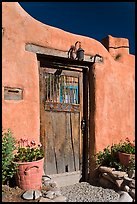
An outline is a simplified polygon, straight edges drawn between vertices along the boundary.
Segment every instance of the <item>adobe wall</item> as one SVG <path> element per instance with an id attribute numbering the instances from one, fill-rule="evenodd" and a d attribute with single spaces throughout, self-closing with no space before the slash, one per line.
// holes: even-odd
<path id="1" fill-rule="evenodd" d="M 102 56 L 104 60 L 104 63 L 94 63 L 95 91 L 95 109 L 94 120 L 95 124 L 94 131 L 95 138 L 93 138 L 95 145 L 92 151 L 97 151 L 101 150 L 109 144 L 117 142 L 121 139 L 127 137 L 134 139 L 135 122 L 134 113 L 135 113 L 134 78 L 135 59 L 134 56 L 129 54 L 127 48 L 119 49 L 120 56 L 116 61 L 115 58 L 116 54 L 112 54 L 113 51 L 109 53 L 110 50 L 107 50 L 109 46 L 105 48 L 102 44 L 94 39 L 83 36 L 73 34 L 54 27 L 48 26 L 36 20 L 26 13 L 20 5 L 16 2 L 2 2 L 2 25 L 3 29 L 2 46 L 2 128 L 11 128 L 16 138 L 26 137 L 39 141 L 40 135 L 40 118 L 39 95 L 39 77 L 37 61 L 35 53 L 32 53 L 25 50 L 25 44 L 30 43 L 63 51 L 68 51 L 71 45 L 77 41 L 81 41 L 82 47 L 85 51 L 85 54 L 92 55 L 98 54 Z M 23 88 L 23 100 L 16 101 L 10 100 L 4 100 L 4 86 Z M 112 41 L 118 41 L 111 36 Z"/>

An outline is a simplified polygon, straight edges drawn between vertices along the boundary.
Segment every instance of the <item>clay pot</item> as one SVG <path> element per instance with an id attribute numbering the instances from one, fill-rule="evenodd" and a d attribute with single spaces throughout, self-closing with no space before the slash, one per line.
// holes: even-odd
<path id="1" fill-rule="evenodd" d="M 133 158 L 135 159 L 135 154 L 131 154 L 120 152 L 118 152 L 119 159 L 121 164 L 125 165 L 126 166 L 130 165 L 129 164 L 130 159 Z"/>
<path id="2" fill-rule="evenodd" d="M 36 161 L 28 162 L 13 162 L 16 163 L 18 165 L 17 170 L 17 172 L 15 176 L 16 183 L 21 189 L 26 190 L 32 190 L 30 189 L 40 190 L 42 186 L 42 180 L 43 170 L 44 158 L 41 159 Z"/>

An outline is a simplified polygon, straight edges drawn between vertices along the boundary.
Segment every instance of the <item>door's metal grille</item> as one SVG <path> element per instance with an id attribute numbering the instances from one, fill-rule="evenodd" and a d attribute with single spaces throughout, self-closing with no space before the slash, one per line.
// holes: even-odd
<path id="1" fill-rule="evenodd" d="M 64 103 L 75 104 L 79 104 L 79 99 L 78 94 L 79 96 L 78 90 L 78 86 L 79 82 L 78 81 L 78 77 L 66 76 L 64 75 L 56 76 L 52 73 L 45 73 L 45 77 L 46 91 L 45 96 L 46 94 L 46 102 L 51 102 Z"/>

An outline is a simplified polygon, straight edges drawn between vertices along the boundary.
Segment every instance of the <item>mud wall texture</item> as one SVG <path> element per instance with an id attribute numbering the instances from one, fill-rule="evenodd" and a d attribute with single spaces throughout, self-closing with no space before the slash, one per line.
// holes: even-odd
<path id="1" fill-rule="evenodd" d="M 129 53 L 129 46 L 128 39 L 118 38 L 110 36 L 102 40 L 102 43 L 88 37 L 77 35 L 46 25 L 34 19 L 16 2 L 2 2 L 2 126 L 4 129 L 11 128 L 16 138 L 24 137 L 38 141 L 40 138 L 40 120 L 39 87 L 39 75 L 36 54 L 25 50 L 25 45 L 28 43 L 58 50 L 64 51 L 68 51 L 71 45 L 77 41 L 81 41 L 85 54 L 93 56 L 97 54 L 103 57 L 103 63 L 95 63 L 93 73 L 94 77 L 95 99 L 94 117 L 90 121 L 93 127 L 93 121 L 94 123 L 94 132 L 90 129 L 90 141 L 95 144 L 91 144 L 92 149 L 92 153 L 101 150 L 108 145 L 110 145 L 128 137 L 134 140 L 135 132 L 135 62 L 135 56 L 130 54 Z M 17 88 L 21 88 L 23 95 L 23 100 L 4 100 L 4 87 L 11 87 L 15 88 L 15 94 Z"/>

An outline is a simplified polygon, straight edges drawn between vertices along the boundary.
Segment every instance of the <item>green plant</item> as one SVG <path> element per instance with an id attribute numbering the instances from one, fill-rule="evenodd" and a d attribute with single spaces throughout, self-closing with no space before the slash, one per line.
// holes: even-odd
<path id="1" fill-rule="evenodd" d="M 133 158 L 131 158 L 129 162 L 128 168 L 127 166 L 128 171 L 131 170 L 135 170 L 135 159 Z"/>
<path id="2" fill-rule="evenodd" d="M 15 162 L 30 162 L 39 160 L 43 158 L 44 157 L 44 153 L 42 147 L 43 146 L 39 143 L 38 145 L 34 140 L 30 141 L 27 139 L 23 139 L 21 138 L 18 142 L 17 151 L 14 156 L 15 156 L 14 159 Z"/>
<path id="3" fill-rule="evenodd" d="M 116 148 L 118 147 L 114 146 L 110 147 L 111 146 L 107 146 L 103 151 L 99 151 L 95 156 L 96 158 L 96 162 L 97 166 L 101 165 L 109 167 L 113 167 L 117 169 L 118 170 L 120 170 L 122 168 L 120 163 L 119 162 L 118 153 L 117 155 L 117 150 Z"/>
<path id="4" fill-rule="evenodd" d="M 135 160 L 133 159 L 131 159 L 129 164 L 128 167 L 125 166 L 120 163 L 118 153 L 119 151 L 127 153 L 135 153 L 135 146 L 133 142 L 132 144 L 128 138 L 126 138 L 126 139 L 123 143 L 121 140 L 118 144 L 114 144 L 111 146 L 107 146 L 107 147 L 102 150 L 104 151 L 99 151 L 98 153 L 94 155 L 96 161 L 96 165 L 99 166 L 101 165 L 109 167 L 113 167 L 117 170 L 123 171 L 127 171 L 131 169 L 135 169 Z"/>
<path id="5" fill-rule="evenodd" d="M 13 134 L 9 128 L 7 131 L 2 131 L 2 182 L 3 184 L 8 183 L 11 178 L 13 178 L 14 175 L 16 171 L 16 165 L 13 165 L 14 156 L 13 153 L 14 149 L 15 151 L 16 145 L 15 147 L 16 142 L 13 136 Z"/>
<path id="6" fill-rule="evenodd" d="M 135 154 L 135 146 L 134 142 L 135 141 L 131 142 L 128 137 L 124 140 L 126 141 L 121 141 L 119 144 L 119 151 L 125 153 L 131 154 Z"/>

